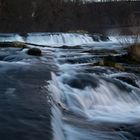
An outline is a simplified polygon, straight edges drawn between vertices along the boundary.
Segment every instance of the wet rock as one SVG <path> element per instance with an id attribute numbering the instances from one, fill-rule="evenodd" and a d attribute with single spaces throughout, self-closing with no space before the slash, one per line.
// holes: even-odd
<path id="1" fill-rule="evenodd" d="M 99 34 L 95 34 L 91 35 L 91 36 L 93 40 L 98 42 L 101 41 L 108 41 L 109 39 L 110 38 L 105 35 Z"/>
<path id="2" fill-rule="evenodd" d="M 138 79 L 138 78 L 135 74 L 127 73 L 118 73 L 110 75 L 112 78 L 118 79 L 122 81 L 131 85 L 139 88 Z"/>
<path id="3" fill-rule="evenodd" d="M 81 57 L 77 58 L 72 58 L 66 59 L 66 62 L 69 63 L 73 64 L 77 63 L 81 64 L 79 63 L 88 63 L 94 61 L 94 58 L 92 57 L 88 57 L 84 56 L 86 57 L 83 57 L 79 58 Z"/>
<path id="4" fill-rule="evenodd" d="M 137 70 L 135 69 L 137 72 L 139 67 L 139 66 L 138 62 L 131 58 L 128 53 L 123 53 L 125 54 L 117 55 L 119 54 L 113 55 L 104 56 L 99 62 L 98 62 L 93 65 L 98 66 L 104 66 L 113 67 L 119 70 L 124 71 L 132 71 L 130 70 L 134 71 L 133 70 L 132 68 L 137 67 Z"/>
<path id="5" fill-rule="evenodd" d="M 38 48 L 30 48 L 27 52 L 28 55 L 41 56 L 42 55 L 42 51 Z"/>
<path id="6" fill-rule="evenodd" d="M 26 32 L 20 32 L 19 35 L 24 39 L 22 40 L 26 40 L 26 39 L 28 35 L 28 33 Z"/>
<path id="7" fill-rule="evenodd" d="M 91 36 L 94 41 L 99 42 L 100 41 L 100 37 L 97 35 L 93 35 Z"/>
<path id="8" fill-rule="evenodd" d="M 119 63 L 124 63 L 125 61 L 129 61 L 128 58 L 128 54 L 120 54 L 122 55 L 118 54 L 120 55 L 109 55 L 104 58 L 106 62 L 107 61 L 111 61 Z"/>
<path id="9" fill-rule="evenodd" d="M 7 47 L 21 48 L 27 48 L 26 44 L 23 42 L 0 42 L 0 47 L 4 48 Z"/>
<path id="10" fill-rule="evenodd" d="M 121 71 L 125 71 L 125 68 L 123 64 L 119 63 L 115 63 L 114 67 L 118 70 Z"/>
<path id="11" fill-rule="evenodd" d="M 59 48 L 66 49 L 80 49 L 82 47 L 78 45 L 74 46 L 68 46 L 64 45 Z"/>
<path id="12" fill-rule="evenodd" d="M 140 44 L 135 44 L 131 46 L 128 51 L 128 54 L 132 59 L 133 60 L 137 62 L 140 62 Z"/>
<path id="13" fill-rule="evenodd" d="M 83 51 L 83 53 L 89 53 L 95 55 L 103 55 L 104 56 L 105 55 L 118 54 L 120 53 L 116 51 L 118 50 L 108 49 L 90 49 L 88 50 Z"/>
<path id="14" fill-rule="evenodd" d="M 27 37 L 28 36 L 27 32 L 20 32 L 19 35 L 23 37 Z"/>
<path id="15" fill-rule="evenodd" d="M 117 79 L 121 80 L 131 85 L 139 88 L 139 87 L 135 81 L 135 80 L 130 77 L 123 77 L 119 76 L 121 77 L 117 77 Z"/>
<path id="16" fill-rule="evenodd" d="M 22 42 L 13 42 L 13 46 L 17 48 L 26 48 L 27 46 Z"/>
<path id="17" fill-rule="evenodd" d="M 140 66 L 139 61 L 140 63 L 139 55 L 139 51 L 134 54 L 133 52 L 133 56 L 131 52 L 126 53 L 126 52 L 122 54 L 109 54 L 109 55 L 100 57 L 99 61 L 93 64 L 93 66 L 97 66 L 115 68 L 116 70 L 129 72 L 133 73 L 140 74 Z"/>
<path id="18" fill-rule="evenodd" d="M 112 67 L 116 68 L 116 69 L 121 71 L 125 71 L 125 68 L 123 64 L 112 61 L 108 60 L 103 59 L 105 60 L 101 60 L 93 65 L 98 66 L 103 66 Z"/>
<path id="19" fill-rule="evenodd" d="M 109 41 L 109 37 L 108 37 L 104 35 L 100 35 L 100 40 L 103 41 Z"/>
<path id="20" fill-rule="evenodd" d="M 125 68 L 127 72 L 135 73 L 136 74 L 140 75 L 140 65 L 137 65 L 133 66 L 126 66 Z"/>
<path id="21" fill-rule="evenodd" d="M 124 126 L 122 130 L 121 128 L 121 131 L 126 132 L 127 132 L 133 135 L 133 139 L 135 136 L 136 140 L 139 140 L 140 138 L 140 127 L 139 123 L 137 124 L 135 124 L 129 125 L 125 127 Z"/>
<path id="22" fill-rule="evenodd" d="M 101 75 L 102 76 L 104 74 L 112 74 L 118 72 L 118 71 L 113 68 L 109 67 L 111 68 L 102 67 L 98 66 L 96 67 L 97 66 L 90 68 L 92 67 L 90 67 L 86 69 L 85 70 L 86 73 L 96 73 L 96 75 Z M 92 64 L 88 66 L 94 66 Z"/>

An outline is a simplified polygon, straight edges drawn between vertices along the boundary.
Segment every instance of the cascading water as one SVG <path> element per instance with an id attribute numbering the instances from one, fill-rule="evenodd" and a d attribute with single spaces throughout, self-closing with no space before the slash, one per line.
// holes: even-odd
<path id="1" fill-rule="evenodd" d="M 76 79 L 72 79 L 71 75 L 64 77 L 58 77 L 53 74 L 53 80 L 56 81 L 52 88 L 50 89 L 55 89 L 55 95 L 52 96 L 56 98 L 55 100 L 59 103 L 64 105 L 61 106 L 75 113 L 76 114 L 83 116 L 92 121 L 100 121 L 121 122 L 127 122 L 136 121 L 136 119 L 139 119 L 140 111 L 140 94 L 139 96 L 140 91 L 139 89 L 130 87 L 127 85 L 123 83 L 119 83 L 115 79 L 114 83 L 112 83 L 106 80 L 99 77 L 90 76 L 91 79 L 96 81 L 97 85 L 92 85 L 91 81 L 85 81 L 87 85 L 86 84 L 84 89 L 82 88 L 84 81 L 84 79 L 80 79 L 80 74 Z M 69 81 L 66 85 L 66 82 L 69 78 L 70 82 L 74 82 L 73 83 L 69 83 Z M 86 75 L 85 78 L 86 80 Z M 74 87 L 71 86 L 76 86 Z M 81 85 L 80 84 L 81 81 Z"/>
<path id="2" fill-rule="evenodd" d="M 27 38 L 27 42 L 32 43 L 43 45 L 54 46 L 64 46 L 62 45 L 73 46 L 87 44 L 89 44 L 94 43 L 93 39 L 87 34 L 78 34 L 74 33 L 76 34 L 68 33 L 57 33 L 51 34 L 47 33 L 49 34 L 40 34 L 42 35 L 38 34 L 40 35 L 36 34 L 29 34 L 29 36 Z"/>
<path id="3" fill-rule="evenodd" d="M 34 46 L 33 44 L 44 45 L 47 47 L 38 46 L 42 50 L 42 56 L 38 57 L 34 56 L 30 56 L 26 54 L 27 49 L 16 48 L 2 48 L 0 54 L 1 82 L 4 88 L 2 89 L 4 93 L 2 96 L 8 107 L 1 110 L 2 110 L 6 117 L 10 115 L 13 117 L 13 105 L 20 108 L 18 113 L 15 113 L 16 122 L 13 126 L 22 125 L 26 128 L 32 128 L 33 132 L 38 133 L 37 137 L 34 133 L 30 135 L 28 129 L 22 132 L 29 135 L 28 138 L 33 140 L 41 135 L 41 140 L 47 139 L 62 140 L 134 140 L 140 138 L 139 134 L 140 106 L 140 76 L 134 73 L 125 73 L 109 67 L 102 67 L 93 65 L 107 55 L 112 55 L 113 51 L 110 54 L 102 52 L 102 48 L 107 48 L 107 50 L 118 49 L 116 52 L 120 54 L 124 53 L 117 47 L 119 43 L 114 37 L 110 37 L 110 41 L 104 42 L 103 41 L 95 42 L 89 35 L 85 34 L 57 33 L 42 33 L 40 34 L 29 34 L 25 38 L 15 34 L 13 35 L 1 35 L 1 41 L 19 41 L 28 43 L 32 43 L 33 47 L 37 47 L 37 45 Z M 74 46 L 79 45 L 83 46 L 77 49 L 67 46 Z M 48 78 L 51 71 L 51 80 Z M 47 99 L 43 96 L 44 94 L 48 96 Z M 95 48 L 100 50 L 94 52 Z M 68 47 L 65 47 L 58 47 L 65 45 Z M 53 46 L 57 46 L 58 48 L 53 48 Z M 4 121 L 7 123 L 7 117 Z M 11 79 L 16 81 L 12 82 L 11 83 Z M 46 84 L 45 80 L 49 79 Z M 5 82 L 5 78 L 9 79 Z M 3 104 L 3 100 L 1 100 L 2 106 Z M 9 113 L 5 112 L 9 109 Z M 9 103 L 11 104 L 10 109 L 9 107 Z M 5 83 L 3 85 L 3 79 Z M 16 103 L 20 105 L 15 105 Z"/>
<path id="4" fill-rule="evenodd" d="M 108 69 L 105 73 L 101 75 L 97 75 L 95 71 L 89 73 L 85 72 L 88 66 L 91 70 L 95 68 L 89 65 L 90 61 L 82 64 L 75 63 L 71 64 L 66 60 L 70 58 L 75 61 L 75 57 L 72 57 L 75 55 L 77 59 L 82 56 L 84 62 L 84 56 L 86 60 L 91 58 L 87 58 L 87 54 L 82 54 L 79 50 L 79 55 L 72 50 L 69 49 L 64 51 L 60 50 L 56 50 L 56 62 L 59 68 L 60 73 L 56 75 L 57 74 L 52 73 L 52 80 L 47 88 L 49 88 L 51 95 L 54 100 L 58 105 L 62 114 L 62 133 L 64 133 L 64 138 L 67 140 L 109 140 L 107 139 L 114 140 L 129 140 L 133 139 L 133 134 L 127 132 L 121 131 L 121 125 L 130 125 L 137 124 L 140 119 L 140 90 L 138 87 L 140 86 L 136 76 L 129 74 L 116 72 Z M 126 76 L 126 75 L 134 78 L 132 78 L 137 85 L 133 86 L 116 78 L 119 76 Z M 102 70 L 100 67 L 97 69 Z M 120 131 L 116 131 L 117 128 Z"/>

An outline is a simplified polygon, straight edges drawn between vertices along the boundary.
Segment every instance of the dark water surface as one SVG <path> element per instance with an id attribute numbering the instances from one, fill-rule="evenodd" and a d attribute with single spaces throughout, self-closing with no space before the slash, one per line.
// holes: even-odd
<path id="1" fill-rule="evenodd" d="M 48 102 L 47 91 L 44 91 L 43 87 L 46 83 L 46 81 L 51 79 L 50 70 L 46 64 L 41 63 L 40 58 L 32 58 L 27 56 L 23 53 L 21 49 L 16 49 L 9 48 L 5 49 L 1 49 L 0 56 L 1 56 L 0 67 L 0 139 L 3 140 L 41 140 L 52 139 L 51 120 L 51 114 L 50 105 Z M 29 63 L 31 59 L 32 63 Z"/>

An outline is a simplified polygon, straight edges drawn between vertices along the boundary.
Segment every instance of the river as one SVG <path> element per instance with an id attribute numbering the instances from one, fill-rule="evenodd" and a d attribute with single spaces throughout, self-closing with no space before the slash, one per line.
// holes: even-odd
<path id="1" fill-rule="evenodd" d="M 85 140 L 139 140 L 140 138 L 140 87 L 140 75 L 133 72 L 123 72 L 111 67 L 103 67 L 93 65 L 107 55 L 115 55 L 112 50 L 117 51 L 119 55 L 124 53 L 121 47 L 120 43 L 116 37 L 110 37 L 110 40 L 106 41 L 94 41 L 88 34 L 52 33 L 33 33 L 24 38 L 17 34 L 0 34 L 0 41 L 20 41 L 39 45 L 43 45 L 43 47 L 39 46 L 37 47 L 42 50 L 42 56 L 31 56 L 26 53 L 27 48 L 1 48 L 0 55 L 0 139 L 5 140 Z M 104 49 L 109 50 L 104 54 Z M 34 47 L 33 45 L 29 45 L 29 47 Z M 127 78 L 128 80 L 123 80 Z"/>

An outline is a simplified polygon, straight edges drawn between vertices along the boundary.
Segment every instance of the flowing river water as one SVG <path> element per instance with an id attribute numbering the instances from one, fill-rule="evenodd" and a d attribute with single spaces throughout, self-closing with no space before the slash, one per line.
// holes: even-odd
<path id="1" fill-rule="evenodd" d="M 110 37 L 110 40 L 106 41 L 95 41 L 88 35 L 77 34 L 47 33 L 36 34 L 28 34 L 27 38 L 24 38 L 16 34 L 0 34 L 0 41 L 18 41 L 31 43 L 41 45 L 46 45 L 46 47 L 39 47 L 42 51 L 42 56 L 31 56 L 26 53 L 27 49 L 17 48 L 1 48 L 0 55 L 0 139 L 5 140 L 84 140 L 140 140 L 140 80 L 139 74 L 131 72 L 122 72 L 113 68 L 96 66 L 94 64 L 103 58 L 102 57 L 109 54 L 99 52 L 105 49 L 112 50 L 116 50 L 119 54 L 124 53 L 121 48 L 120 44 L 115 37 Z M 98 53 L 88 53 L 92 51 L 98 50 Z M 35 47 L 31 45 L 28 47 Z"/>

